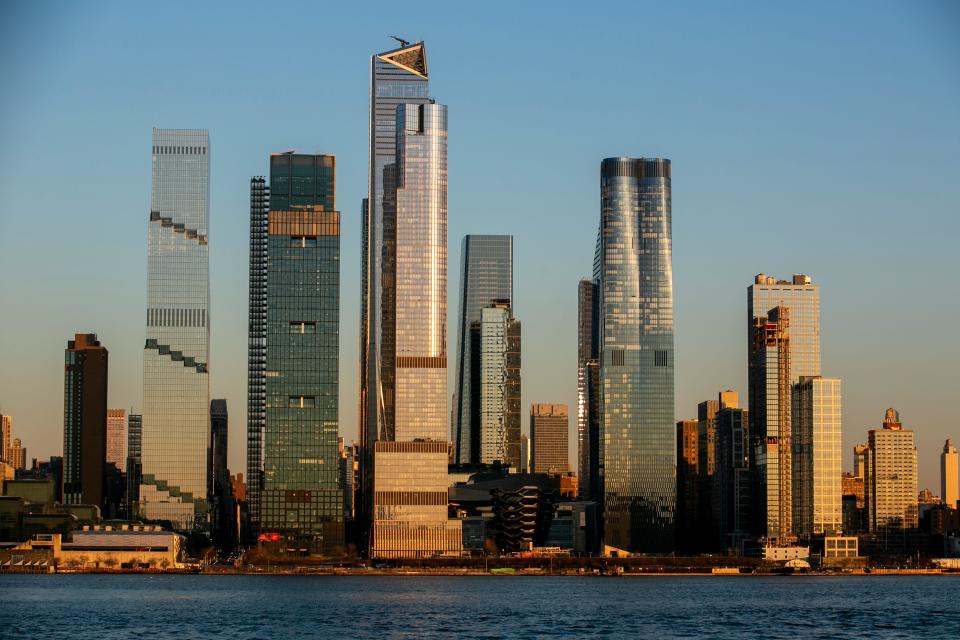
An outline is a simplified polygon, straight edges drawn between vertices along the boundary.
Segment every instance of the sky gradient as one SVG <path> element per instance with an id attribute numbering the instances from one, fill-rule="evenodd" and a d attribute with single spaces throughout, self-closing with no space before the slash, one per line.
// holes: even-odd
<path id="1" fill-rule="evenodd" d="M 455 354 L 460 240 L 467 232 L 515 235 L 515 311 L 523 323 L 523 404 L 565 401 L 576 412 L 576 281 L 590 273 L 599 216 L 599 161 L 610 156 L 660 156 L 672 159 L 677 419 L 696 417 L 696 403 L 730 387 L 746 398 L 746 289 L 758 272 L 784 277 L 805 272 L 821 285 L 823 375 L 843 378 L 844 468 L 852 466 L 852 447 L 881 422 L 886 406 L 899 408 L 906 428 L 916 429 L 920 452 L 920 486 L 939 492 L 939 453 L 947 436 L 960 442 L 960 339 L 956 332 L 960 310 L 960 5 L 952 2 L 854 2 L 838 3 L 605 3 L 601 5 L 510 3 L 396 5 L 214 3 L 1 3 L 0 15 L 0 412 L 10 414 L 31 459 L 62 453 L 63 349 L 75 331 L 95 331 L 110 352 L 109 405 L 140 410 L 146 288 L 146 232 L 150 198 L 150 127 L 209 128 L 211 144 L 211 395 L 229 400 L 231 471 L 244 471 L 249 177 L 266 173 L 269 153 L 291 149 L 337 155 L 338 208 L 342 211 L 341 434 L 355 438 L 360 254 L 360 203 L 366 192 L 369 55 L 395 46 L 388 34 L 426 42 L 433 95 L 449 108 L 449 354 Z M 571 418 L 571 460 L 575 454 L 575 422 Z"/>

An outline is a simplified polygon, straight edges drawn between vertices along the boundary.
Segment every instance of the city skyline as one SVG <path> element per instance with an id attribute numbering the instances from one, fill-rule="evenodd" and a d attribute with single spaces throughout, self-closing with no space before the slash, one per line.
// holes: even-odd
<path id="1" fill-rule="evenodd" d="M 956 371 L 955 356 L 951 365 L 946 364 L 957 351 L 957 343 L 936 346 L 933 342 L 900 346 L 888 339 L 900 333 L 900 325 L 894 321 L 903 319 L 902 311 L 888 304 L 888 295 L 895 295 L 900 302 L 917 304 L 916 293 L 910 290 L 911 278 L 940 263 L 949 274 L 952 257 L 917 259 L 918 265 L 904 275 L 876 263 L 853 270 L 838 265 L 810 245 L 777 250 L 784 255 L 774 256 L 746 242 L 736 247 L 743 256 L 722 266 L 720 278 L 706 278 L 702 263 L 697 269 L 691 255 L 700 247 L 694 237 L 702 231 L 715 232 L 708 219 L 712 210 L 701 205 L 691 207 L 694 192 L 718 187 L 691 158 L 689 145 L 680 156 L 687 155 L 682 163 L 666 138 L 659 137 L 651 146 L 639 140 L 603 143 L 604 149 L 578 163 L 571 182 L 577 191 L 575 203 L 587 203 L 577 215 L 584 218 L 575 225 L 576 231 L 562 225 L 562 248 L 571 248 L 574 259 L 551 262 L 546 270 L 536 262 L 543 256 L 536 249 L 536 236 L 520 224 L 515 230 L 512 219 L 524 204 L 522 198 L 513 214 L 488 222 L 484 217 L 467 222 L 470 207 L 451 207 L 451 253 L 447 267 L 458 263 L 453 249 L 464 233 L 510 233 L 516 236 L 518 311 L 528 328 L 525 332 L 534 339 L 524 342 L 524 407 L 535 401 L 554 399 L 575 407 L 576 361 L 575 347 L 576 305 L 571 283 L 588 274 L 596 220 L 596 162 L 605 155 L 655 153 L 674 158 L 677 163 L 679 192 L 689 202 L 678 208 L 675 222 L 678 253 L 675 259 L 678 330 L 677 395 L 675 417 L 679 420 L 690 416 L 690 408 L 699 397 L 712 397 L 718 389 L 733 388 L 746 397 L 746 368 L 743 363 L 742 308 L 743 283 L 760 271 L 788 275 L 799 272 L 810 273 L 823 288 L 824 371 L 843 379 L 845 398 L 843 467 L 849 469 L 852 461 L 852 444 L 863 440 L 863 434 L 875 421 L 874 416 L 884 407 L 892 405 L 902 409 L 906 420 L 916 431 L 921 460 L 921 486 L 937 487 L 935 458 L 947 437 L 954 437 L 945 414 L 949 389 L 943 384 Z M 128 322 L 142 327 L 143 285 L 146 281 L 146 266 L 142 256 L 142 227 L 131 228 L 130 222 L 143 220 L 135 212 L 144 211 L 143 198 L 134 198 L 134 206 L 110 213 L 94 208 L 91 215 L 105 226 L 118 219 L 129 220 L 117 227 L 125 233 L 113 239 L 133 245 L 138 251 L 129 254 L 119 253 L 130 262 L 123 269 L 94 257 L 77 270 L 88 277 L 96 276 L 104 282 L 129 283 L 108 294 L 119 311 L 115 320 L 109 305 L 95 305 L 105 311 L 79 309 L 58 319 L 61 324 L 52 325 L 26 308 L 9 320 L 15 331 L 36 323 L 48 344 L 37 345 L 37 338 L 31 340 L 39 352 L 17 376 L 31 381 L 47 395 L 60 396 L 58 372 L 53 360 L 42 354 L 61 349 L 63 341 L 77 331 L 87 330 L 96 331 L 111 349 L 110 406 L 132 406 L 138 413 L 144 408 L 136 390 L 140 357 L 139 340 L 123 323 Z M 247 354 L 236 345 L 243 344 L 244 314 L 237 311 L 245 306 L 246 207 L 228 205 L 237 202 L 246 203 L 245 183 L 216 177 L 218 154 L 212 163 L 213 181 L 211 188 L 217 191 L 219 204 L 214 205 L 213 214 L 220 214 L 221 233 L 214 223 L 214 241 L 211 262 L 218 251 L 224 252 L 219 275 L 212 275 L 214 300 L 213 321 L 212 396 L 228 398 L 236 416 L 231 425 L 231 439 L 235 444 L 244 442 L 244 415 L 245 377 L 230 370 L 242 371 Z M 355 295 L 359 261 L 358 240 L 359 223 L 357 177 L 364 172 L 362 161 L 357 163 L 358 151 L 330 145 L 330 153 L 351 157 L 349 194 L 344 196 L 344 227 L 351 232 L 344 239 L 343 268 L 344 272 L 341 328 L 341 360 L 345 366 L 356 362 L 355 335 L 357 301 Z M 59 404 L 50 409 L 32 406 L 20 397 L 31 398 L 27 388 L 11 374 L 5 373 L 0 386 L 5 394 L 0 399 L 4 413 L 13 415 L 18 425 L 18 433 L 34 457 L 44 458 L 55 453 L 56 431 L 62 423 L 58 420 Z M 143 150 L 148 127 L 166 125 L 209 127 L 219 144 L 229 144 L 230 154 L 237 154 L 237 142 L 228 138 L 237 134 L 218 131 L 216 121 L 200 112 L 195 118 L 180 113 L 150 113 L 144 110 L 141 121 L 122 123 L 119 128 L 132 138 L 136 152 L 122 155 L 133 158 Z M 451 126 L 457 131 L 472 129 L 475 118 L 462 109 L 466 102 L 464 88 L 456 84 L 454 73 L 437 74 L 441 79 L 434 91 L 455 108 L 456 116 Z M 341 372 L 341 434 L 348 440 L 356 437 L 351 428 L 357 422 L 350 410 L 356 406 L 356 368 L 344 366 Z M 15 296 L 21 289 L 20 283 L 12 281 L 11 274 L 21 273 L 21 264 L 34 265 L 29 255 L 4 241 L 2 246 L 3 296 Z M 504 175 L 486 172 L 472 173 L 474 166 L 459 167 L 458 186 L 451 184 L 451 194 L 461 187 L 461 202 L 467 202 L 471 196 L 470 183 L 492 179 L 505 194 Z M 881 216 L 874 220 L 880 225 L 858 235 L 861 251 L 868 242 L 879 246 L 899 239 L 889 222 Z M 713 368 L 698 366 L 697 355 L 705 335 L 726 345 L 708 353 L 711 359 L 721 364 Z M 136 191 L 145 192 L 144 174 L 149 179 L 149 167 L 137 166 L 135 160 L 124 160 L 135 168 L 123 170 Z M 854 313 L 862 319 L 865 296 L 867 300 L 867 330 L 850 331 L 844 321 Z M 426 33 L 432 50 L 443 48 L 446 57 L 460 50 L 448 40 Z M 25 201 L 12 177 L 0 178 L 2 192 L 13 195 L 12 202 Z M 260 155 L 243 153 L 242 160 L 244 180 L 256 171 Z M 278 150 L 286 139 L 296 142 L 290 132 L 278 132 L 264 137 L 280 142 L 259 142 L 272 146 L 265 151 Z M 16 236 L 21 223 L 4 214 L 1 237 Z M 243 447 L 232 446 L 230 468 L 242 471 Z M 18 359 L 19 346 L 4 339 L 2 356 Z M 458 305 L 457 284 L 454 280 L 448 287 L 451 311 Z M 922 305 L 913 311 L 922 318 L 933 315 L 940 307 Z M 934 272 L 931 277 L 949 292 L 957 286 L 954 280 L 940 281 Z M 483 149 L 476 139 L 460 138 L 467 149 Z M 25 282 L 35 282 L 36 274 L 47 273 L 28 266 Z M 937 376 L 924 366 L 929 359 L 939 364 L 940 372 Z M 925 386 L 911 390 L 908 378 L 918 376 Z M 859 287 L 856 304 L 845 299 L 855 287 Z M 39 289 L 49 292 L 59 279 L 51 276 L 49 283 Z M 351 145 L 363 149 L 363 139 L 353 134 Z M 312 140 L 299 142 L 298 147 L 306 152 L 314 144 Z M 945 183 L 941 185 L 936 197 L 948 200 Z M 320 140 L 327 136 L 329 127 L 316 127 Z M 455 345 L 456 337 L 448 329 L 446 338 L 449 346 Z M 927 234 L 923 237 L 936 247 L 940 239 Z M 766 232 L 759 238 L 770 240 L 776 232 L 775 228 Z M 64 291 L 63 305 L 73 304 L 69 292 Z M 741 178 L 750 178 L 751 169 L 733 174 Z M 768 199 L 766 205 L 772 207 L 781 205 L 780 199 Z M 575 435 L 571 433 L 571 458 L 575 455 Z M 483 103 L 488 109 L 495 104 L 494 100 L 485 97 Z M 356 86 L 344 84 L 342 91 L 356 92 Z M 944 218 L 947 232 L 957 223 Z M 376 40 L 370 36 L 363 46 L 369 49 Z M 46 301 L 40 308 L 49 315 L 51 308 Z M 227 271 L 236 271 L 240 276 L 223 277 Z M 6 132 L 8 112 L 4 111 L 3 127 Z M 23 144 L 23 137 L 15 134 L 14 141 Z M 437 65 L 449 64 L 436 55 Z M 479 84 L 494 82 L 491 75 Z M 842 229 L 847 218 L 840 217 L 839 225 Z M 877 374 L 878 363 L 887 363 Z M 714 315 L 713 324 L 703 319 Z M 34 253 L 46 257 L 45 249 Z M 549 293 L 545 296 L 537 292 L 541 288 Z M 863 194 L 872 207 L 875 202 Z M 363 120 L 366 109 L 357 115 Z M 112 271 L 125 271 L 129 274 L 117 274 Z M 64 274 L 66 281 L 75 276 Z M 353 282 L 346 281 L 348 271 Z M 120 149 L 112 139 L 113 149 Z M 876 282 L 869 279 L 876 272 Z M 228 291 L 218 295 L 218 288 Z M 849 215 L 849 223 L 857 217 Z M 736 237 L 727 236 L 728 243 Z M 566 207 L 567 213 L 576 207 Z M 35 361 L 44 362 L 39 368 Z M 863 295 L 872 292 L 873 298 Z M 557 317 L 566 319 L 557 323 Z"/>

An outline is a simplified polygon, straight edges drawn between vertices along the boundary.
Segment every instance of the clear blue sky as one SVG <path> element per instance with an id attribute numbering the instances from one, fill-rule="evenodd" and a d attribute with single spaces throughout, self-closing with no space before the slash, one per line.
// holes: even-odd
<path id="1" fill-rule="evenodd" d="M 939 491 L 937 456 L 946 436 L 959 440 L 960 317 L 960 5 L 954 2 L 662 3 L 406 3 L 79 3 L 7 1 L 0 5 L 0 402 L 32 457 L 59 454 L 62 448 L 62 349 L 74 331 L 96 331 L 110 350 L 110 405 L 139 409 L 146 280 L 146 229 L 149 206 L 151 126 L 209 128 L 211 139 L 212 394 L 230 401 L 232 470 L 244 470 L 248 177 L 266 172 L 268 153 L 289 149 L 338 155 L 338 204 L 344 215 L 341 336 L 341 432 L 354 437 L 359 279 L 359 209 L 366 185 L 369 54 L 393 47 L 389 34 L 426 41 L 433 94 L 450 108 L 450 311 L 455 311 L 460 239 L 467 233 L 512 233 L 515 241 L 516 311 L 524 323 L 523 402 L 575 402 L 576 280 L 590 272 L 598 217 L 600 159 L 610 155 L 663 156 L 673 160 L 677 418 L 694 416 L 696 403 L 730 387 L 745 395 L 746 288 L 755 274 L 809 273 L 822 286 L 823 374 L 844 379 L 844 466 L 850 467 L 851 450 L 892 404 L 919 436 L 922 484 Z"/>

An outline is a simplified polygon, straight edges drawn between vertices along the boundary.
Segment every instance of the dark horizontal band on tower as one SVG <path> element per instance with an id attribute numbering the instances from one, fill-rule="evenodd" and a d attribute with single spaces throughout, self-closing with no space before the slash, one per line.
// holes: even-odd
<path id="1" fill-rule="evenodd" d="M 448 451 L 448 444 L 443 441 L 386 441 L 382 440 L 374 442 L 375 452 L 380 453 L 440 453 L 445 455 Z"/>
<path id="2" fill-rule="evenodd" d="M 397 356 L 396 363 L 397 368 L 447 368 L 447 360 L 446 356 L 423 357 L 405 356 Z"/>
<path id="3" fill-rule="evenodd" d="M 340 236 L 340 216 L 338 211 L 324 211 L 320 206 L 311 206 L 300 210 L 270 211 L 268 215 L 268 235 L 309 236 Z"/>
<path id="4" fill-rule="evenodd" d="M 671 165 L 669 159 L 655 158 L 607 158 L 602 161 L 601 174 L 602 178 L 615 177 L 628 177 L 640 179 L 647 178 L 671 178 Z"/>
<path id="5" fill-rule="evenodd" d="M 375 504 L 379 506 L 388 506 L 411 505 L 418 506 L 422 505 L 437 506 L 447 506 L 449 499 L 448 491 L 375 491 Z"/>

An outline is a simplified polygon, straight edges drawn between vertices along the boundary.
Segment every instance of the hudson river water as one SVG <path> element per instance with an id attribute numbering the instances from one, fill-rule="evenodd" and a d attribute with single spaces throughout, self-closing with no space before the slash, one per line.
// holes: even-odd
<path id="1" fill-rule="evenodd" d="M 587 637 L 836 638 L 869 637 L 896 638 L 960 638 L 960 578 L 944 576 L 874 577 L 347 577 L 151 575 L 1 575 L 0 580 L 0 639 L 46 638 L 228 638 L 232 640 L 287 638 L 494 638 Z"/>

